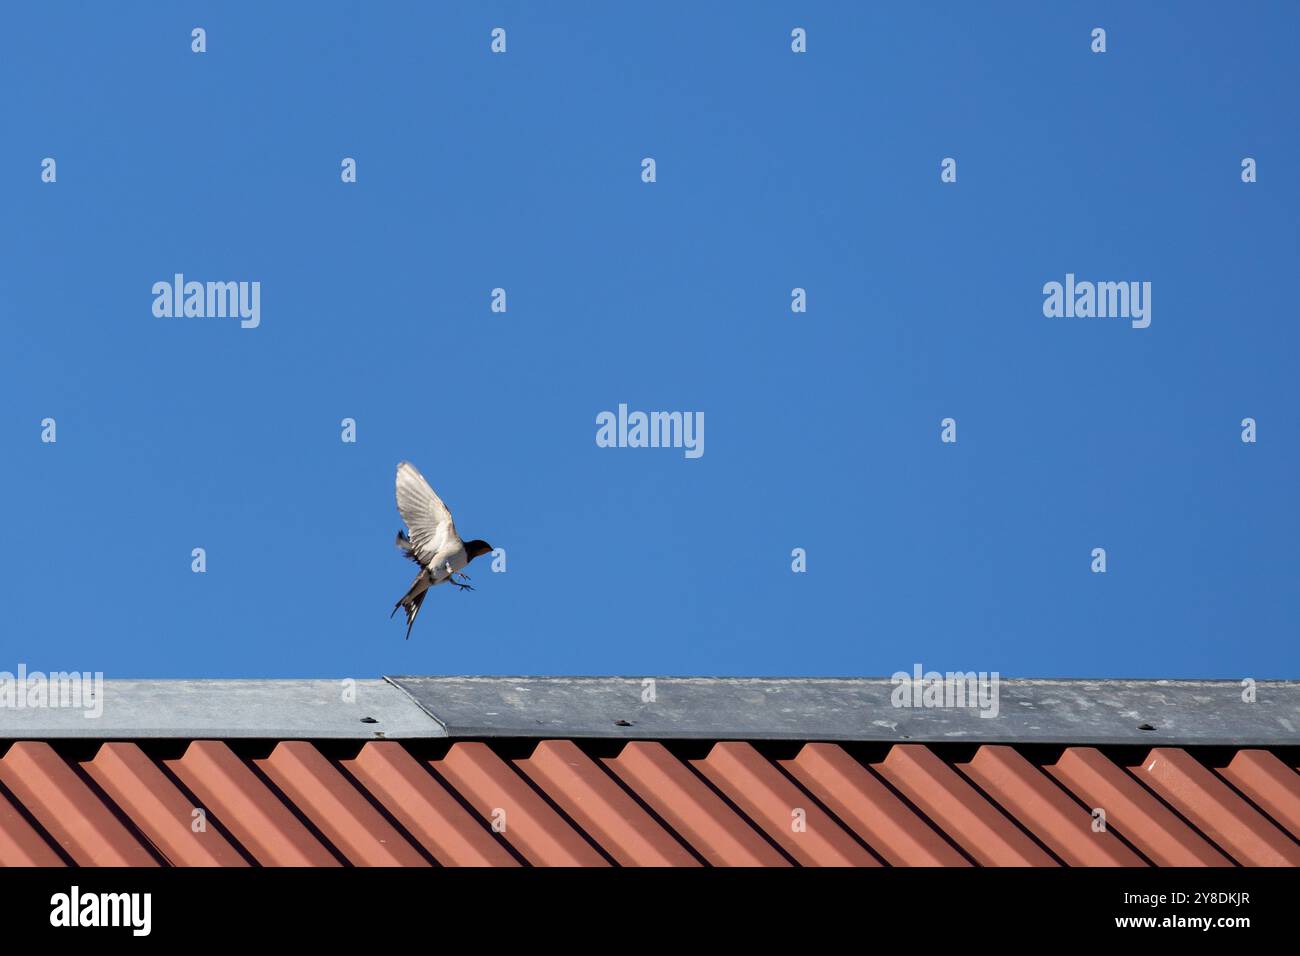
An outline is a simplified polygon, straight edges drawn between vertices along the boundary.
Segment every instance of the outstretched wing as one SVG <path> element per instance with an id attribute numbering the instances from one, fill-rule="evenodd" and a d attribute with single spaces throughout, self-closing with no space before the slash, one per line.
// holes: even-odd
<path id="1" fill-rule="evenodd" d="M 396 479 L 396 499 L 399 512 L 409 531 L 410 550 L 423 566 L 428 567 L 444 555 L 459 548 L 459 541 L 450 512 L 417 469 L 407 461 L 398 465 Z"/>

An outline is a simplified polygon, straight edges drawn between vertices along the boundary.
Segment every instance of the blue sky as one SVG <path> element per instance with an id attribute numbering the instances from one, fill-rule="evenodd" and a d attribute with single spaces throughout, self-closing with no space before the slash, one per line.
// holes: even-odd
<path id="1" fill-rule="evenodd" d="M 107 677 L 374 676 L 382 673 L 876 675 L 913 668 L 997 670 L 1005 676 L 1300 677 L 1300 418 L 1295 268 L 1300 250 L 1295 5 L 958 3 L 317 3 L 25 4 L 3 12 L 0 273 L 1 668 L 102 670 Z M 414 572 L 395 549 L 394 466 L 411 459 L 452 507 L 460 531 L 506 549 L 507 573 L 473 564 L 474 592 L 434 591 L 408 643 L 389 611 Z M 261 282 L 261 323 L 153 316 L 151 286 L 179 272 L 196 280 Z M 1152 323 L 1044 316 L 1042 286 L 1065 278 L 1152 282 Z M 705 450 L 597 448 L 595 416 L 618 407 L 705 413 Z M 791 28 L 808 30 L 808 53 L 791 53 Z M 340 182 L 341 158 L 357 159 L 358 182 Z M 207 53 L 190 52 L 192 27 L 207 29 Z M 957 159 L 957 183 L 940 183 L 942 158 Z M 956 418 L 958 442 L 940 443 L 942 418 Z M 489 311 L 492 288 L 506 288 L 508 312 Z M 792 288 L 807 289 L 808 312 L 791 313 Z M 507 53 L 488 50 L 495 26 L 507 29 Z M 1258 183 L 1240 181 L 1245 156 L 1258 160 Z M 807 573 L 791 572 L 791 549 L 806 548 Z M 342 418 L 357 420 L 356 444 L 340 441 Z M 1107 29 L 1107 52 L 1089 51 L 1095 26 Z M 57 182 L 41 182 L 42 158 L 57 159 Z M 1240 441 L 1245 416 L 1258 421 L 1258 442 Z M 1095 547 L 1107 549 L 1107 573 L 1089 570 Z M 641 182 L 642 158 L 656 159 L 657 182 Z M 57 420 L 57 443 L 40 441 L 44 418 Z M 206 549 L 207 573 L 191 572 L 193 548 Z"/>

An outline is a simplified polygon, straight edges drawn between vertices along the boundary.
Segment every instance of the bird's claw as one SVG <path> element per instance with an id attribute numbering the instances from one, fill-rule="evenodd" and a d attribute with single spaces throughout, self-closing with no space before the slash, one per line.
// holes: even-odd
<path id="1" fill-rule="evenodd" d="M 456 585 L 459 589 L 464 590 L 474 590 L 474 588 L 470 585 L 462 583 L 453 579 L 449 579 L 452 584 Z"/>

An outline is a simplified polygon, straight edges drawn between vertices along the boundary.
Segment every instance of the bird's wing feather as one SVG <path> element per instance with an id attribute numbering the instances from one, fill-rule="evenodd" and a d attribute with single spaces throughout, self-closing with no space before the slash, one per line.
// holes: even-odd
<path id="1" fill-rule="evenodd" d="M 415 467 L 408 462 L 401 462 L 398 466 L 396 478 L 396 497 L 398 510 L 408 528 L 411 549 L 420 562 L 427 567 L 449 552 L 453 552 L 461 546 L 450 511 Z"/>

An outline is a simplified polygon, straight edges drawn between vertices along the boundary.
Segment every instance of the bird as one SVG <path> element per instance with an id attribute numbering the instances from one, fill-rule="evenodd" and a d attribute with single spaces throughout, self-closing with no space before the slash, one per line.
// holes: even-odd
<path id="1" fill-rule="evenodd" d="M 448 581 L 462 590 L 474 590 L 471 585 L 456 580 L 456 576 L 469 580 L 462 570 L 475 558 L 495 550 L 485 541 L 478 538 L 464 543 L 456 531 L 451 513 L 420 472 L 410 462 L 402 461 L 397 465 L 396 482 L 397 510 L 408 528 L 397 533 L 396 543 L 406 556 L 420 566 L 421 570 L 407 592 L 394 606 L 390 619 L 400 607 L 405 611 L 407 623 L 406 640 L 410 637 L 412 626 L 430 588 Z"/>

